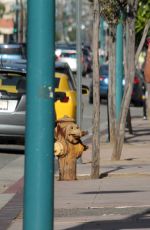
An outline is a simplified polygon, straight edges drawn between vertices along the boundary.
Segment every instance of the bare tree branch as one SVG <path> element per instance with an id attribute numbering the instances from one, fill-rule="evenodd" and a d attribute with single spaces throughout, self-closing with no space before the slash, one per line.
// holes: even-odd
<path id="1" fill-rule="evenodd" d="M 138 0 L 134 0 L 134 5 L 133 3 L 134 9 L 135 13 L 136 12 L 138 7 L 138 3 L 139 1 Z"/>
<path id="2" fill-rule="evenodd" d="M 135 65 L 137 65 L 139 56 L 144 44 L 148 31 L 150 27 L 150 18 L 145 26 L 142 36 L 141 40 L 135 55 Z"/>

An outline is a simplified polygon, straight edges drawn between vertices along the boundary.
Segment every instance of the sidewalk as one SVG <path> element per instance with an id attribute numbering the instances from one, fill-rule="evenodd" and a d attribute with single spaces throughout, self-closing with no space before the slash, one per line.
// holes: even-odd
<path id="1" fill-rule="evenodd" d="M 147 220 L 143 219 L 142 213 L 145 213 L 148 210 L 150 210 L 150 201 L 149 203 L 150 190 L 150 121 L 137 118 L 132 120 L 133 130 L 133 135 L 130 135 L 127 131 L 121 159 L 122 160 L 111 162 L 110 160 L 112 152 L 112 148 L 110 144 L 106 142 L 107 138 L 106 134 L 102 136 L 100 154 L 101 159 L 100 163 L 101 179 L 94 180 L 90 180 L 92 144 L 90 140 L 88 143 L 89 149 L 82 155 L 82 164 L 78 163 L 77 166 L 77 171 L 78 181 L 57 181 L 57 171 L 55 177 L 55 221 L 54 225 L 56 230 L 70 229 L 74 229 L 78 230 L 83 229 L 111 229 L 143 229 L 147 227 L 150 229 L 150 221 L 146 215 Z M 22 230 L 22 198 L 23 176 L 23 168 L 24 156 L 20 156 L 18 159 L 10 163 L 0 170 L 0 230 Z M 136 222 L 134 223 L 133 219 L 138 219 L 138 227 Z"/>

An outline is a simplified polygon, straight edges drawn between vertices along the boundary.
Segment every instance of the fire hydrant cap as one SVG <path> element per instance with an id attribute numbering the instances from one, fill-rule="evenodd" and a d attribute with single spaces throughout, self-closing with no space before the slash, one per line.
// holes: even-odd
<path id="1" fill-rule="evenodd" d="M 74 119 L 67 116 L 63 116 L 65 117 L 61 118 L 56 121 L 57 123 L 62 122 L 75 122 L 75 120 Z"/>

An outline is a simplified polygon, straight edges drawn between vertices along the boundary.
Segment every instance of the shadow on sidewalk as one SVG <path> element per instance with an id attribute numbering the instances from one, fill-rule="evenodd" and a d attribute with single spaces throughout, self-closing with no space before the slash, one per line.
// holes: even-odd
<path id="1" fill-rule="evenodd" d="M 150 129 L 136 129 L 135 131 L 134 129 L 132 136 L 126 136 L 125 138 L 125 142 L 129 142 L 131 139 L 133 142 L 134 139 L 138 139 L 139 142 L 141 142 L 145 141 L 150 142 Z M 143 140 L 144 135 L 145 137 Z"/>
<path id="2" fill-rule="evenodd" d="M 91 230 L 112 230 L 129 229 L 149 229 L 150 227 L 150 218 L 149 213 L 150 215 L 150 209 L 147 209 L 147 210 L 141 213 L 133 215 L 127 218 L 116 220 L 111 220 L 93 221 L 84 223 L 74 227 L 63 229 L 66 230 L 84 230 L 82 229 Z"/>
<path id="3" fill-rule="evenodd" d="M 109 174 L 110 173 L 121 170 L 122 169 L 124 168 L 120 166 L 118 167 L 117 167 L 108 171 L 101 173 L 99 178 L 101 179 L 108 176 Z"/>
<path id="4" fill-rule="evenodd" d="M 86 194 L 84 195 L 93 194 L 119 194 L 130 193 L 134 193 L 137 192 L 135 193 L 141 192 L 143 191 L 137 190 L 124 190 L 122 191 L 118 190 L 120 191 L 116 191 L 112 190 L 114 191 L 94 191 L 79 193 L 82 194 Z"/>

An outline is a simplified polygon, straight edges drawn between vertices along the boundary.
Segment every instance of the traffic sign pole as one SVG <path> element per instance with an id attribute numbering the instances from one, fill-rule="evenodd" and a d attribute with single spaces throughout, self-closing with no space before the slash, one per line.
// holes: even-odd
<path id="1" fill-rule="evenodd" d="M 24 211 L 23 230 L 53 230 L 53 217 L 54 185 L 54 153 L 53 149 L 54 141 L 54 67 L 55 33 L 55 0 L 28 0 L 27 13 L 28 11 L 27 44 L 27 100 L 26 129 L 25 152 L 25 168 L 24 201 Z"/>
<path id="2" fill-rule="evenodd" d="M 122 83 L 123 79 L 123 26 L 122 21 L 120 21 L 117 26 L 116 37 L 116 119 L 118 120 L 120 115 L 121 107 L 123 92 L 123 87 Z"/>

